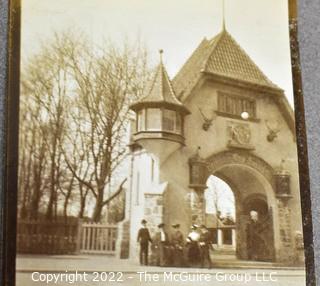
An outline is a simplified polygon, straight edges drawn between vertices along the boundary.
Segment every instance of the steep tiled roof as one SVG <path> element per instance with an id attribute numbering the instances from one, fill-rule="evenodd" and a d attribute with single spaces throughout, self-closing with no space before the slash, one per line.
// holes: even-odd
<path id="1" fill-rule="evenodd" d="M 181 108 L 188 112 L 184 106 L 177 97 L 174 90 L 166 70 L 161 60 L 158 66 L 154 77 L 147 91 L 147 95 L 139 100 L 130 107 L 135 110 L 139 106 L 149 104 L 154 105 L 158 103 L 160 104 L 164 104 L 176 106 Z"/>
<path id="2" fill-rule="evenodd" d="M 201 72 L 206 72 L 210 74 L 226 77 L 262 86 L 279 89 L 278 87 L 269 80 L 227 31 L 223 30 L 222 32 L 210 40 L 204 39 L 197 48 L 173 80 L 173 84 L 177 93 L 179 98 L 190 91 L 198 81 L 201 76 Z"/>

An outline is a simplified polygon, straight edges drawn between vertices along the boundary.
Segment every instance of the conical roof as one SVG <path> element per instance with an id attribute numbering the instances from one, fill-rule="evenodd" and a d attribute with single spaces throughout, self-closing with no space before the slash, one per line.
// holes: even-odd
<path id="1" fill-rule="evenodd" d="M 194 86 L 197 83 L 203 72 L 233 79 L 248 83 L 280 90 L 276 85 L 269 80 L 248 55 L 224 28 L 223 31 L 210 40 L 204 39 L 185 64 L 173 80 L 173 84 L 177 92 L 179 99 L 182 94 L 188 93 Z"/>
<path id="2" fill-rule="evenodd" d="M 162 57 L 160 57 L 160 62 L 156 70 L 155 75 L 147 91 L 146 95 L 133 104 L 131 105 L 131 109 L 136 110 L 142 107 L 158 107 L 165 106 L 180 110 L 186 113 L 190 113 L 183 104 L 177 97 L 165 67 L 162 61 Z M 162 54 L 162 51 L 159 52 Z"/>

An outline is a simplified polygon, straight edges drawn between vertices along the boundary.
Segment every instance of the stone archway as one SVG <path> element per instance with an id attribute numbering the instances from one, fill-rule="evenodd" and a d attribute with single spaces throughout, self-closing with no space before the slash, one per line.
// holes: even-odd
<path id="1" fill-rule="evenodd" d="M 275 248 L 276 232 L 274 231 L 276 227 L 273 213 L 276 202 L 274 189 L 273 176 L 275 170 L 263 160 L 248 152 L 239 150 L 240 151 L 227 151 L 219 153 L 207 158 L 208 168 L 208 174 L 216 176 L 220 178 L 228 184 L 234 192 L 236 209 L 236 230 L 237 244 L 236 249 L 238 258 L 246 260 L 250 257 L 247 245 L 247 233 L 246 229 L 249 221 L 249 216 L 250 210 L 256 210 L 260 215 L 260 219 L 264 226 L 262 237 L 265 245 L 266 251 L 262 253 L 260 259 L 266 261 L 273 261 L 275 258 Z"/>

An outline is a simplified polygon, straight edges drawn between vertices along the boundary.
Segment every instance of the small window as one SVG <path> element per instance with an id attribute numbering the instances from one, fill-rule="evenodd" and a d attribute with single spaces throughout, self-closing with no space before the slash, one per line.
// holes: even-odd
<path id="1" fill-rule="evenodd" d="M 235 115 L 240 117 L 243 112 L 248 112 L 251 118 L 255 118 L 256 116 L 256 104 L 255 100 L 247 98 L 239 97 L 233 95 L 221 94 L 220 94 L 218 98 L 218 111 L 232 115 Z"/>
<path id="2" fill-rule="evenodd" d="M 164 111 L 163 109 L 163 130 L 165 131 L 169 131 L 174 132 L 175 130 L 176 116 L 176 112 L 174 111 L 165 109 Z"/>
<path id="3" fill-rule="evenodd" d="M 157 131 L 161 130 L 161 110 L 159 109 L 154 108 L 150 108 L 148 109 L 147 110 L 147 130 L 152 131 Z"/>
<path id="4" fill-rule="evenodd" d="M 137 130 L 140 131 L 144 131 L 145 129 L 145 110 L 143 109 L 139 111 L 137 117 L 138 115 L 138 124 L 137 128 L 138 126 Z"/>
<path id="5" fill-rule="evenodd" d="M 177 112 L 176 115 L 176 132 L 180 134 L 182 133 L 182 118 L 181 114 Z"/>
<path id="6" fill-rule="evenodd" d="M 155 163 L 154 159 L 151 158 L 151 182 L 155 181 L 154 180 L 155 170 Z"/>

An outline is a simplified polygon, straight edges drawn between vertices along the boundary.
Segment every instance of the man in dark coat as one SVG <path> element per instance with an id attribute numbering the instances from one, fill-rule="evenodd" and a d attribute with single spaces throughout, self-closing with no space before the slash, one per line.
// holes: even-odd
<path id="1" fill-rule="evenodd" d="M 183 266 L 183 252 L 184 240 L 182 232 L 180 230 L 180 224 L 173 224 L 172 226 L 174 229 L 171 240 L 171 244 L 173 252 L 172 255 L 173 261 L 173 265 L 177 267 L 178 266 Z"/>
<path id="2" fill-rule="evenodd" d="M 141 265 L 148 265 L 148 256 L 149 242 L 153 243 L 152 242 L 149 231 L 146 225 L 147 225 L 147 221 L 143 219 L 141 222 L 142 226 L 139 230 L 137 240 L 139 244 L 140 242 L 140 257 L 139 255 Z"/>
<path id="3" fill-rule="evenodd" d="M 153 238 L 154 243 L 153 247 L 154 247 L 156 255 L 156 265 L 159 266 L 166 266 L 167 262 L 167 256 L 168 240 L 168 236 L 166 232 L 164 230 L 164 226 L 166 226 L 162 223 L 161 222 L 158 226 L 158 231 L 155 235 L 154 240 Z"/>
<path id="4" fill-rule="evenodd" d="M 247 225 L 246 231 L 247 233 L 247 247 L 248 259 L 257 261 L 260 260 L 260 257 L 263 251 L 264 245 L 263 239 L 262 239 L 261 235 L 262 225 L 259 220 L 258 216 L 258 212 L 257 212 L 253 210 L 250 213 L 250 221 Z"/>
<path id="5" fill-rule="evenodd" d="M 201 266 L 202 268 L 205 267 L 206 262 L 208 262 L 208 266 L 209 270 L 212 266 L 212 263 L 210 255 L 210 250 L 213 249 L 212 247 L 210 234 L 208 230 L 205 225 L 201 225 L 201 232 L 199 240 L 200 252 L 200 256 Z"/>

